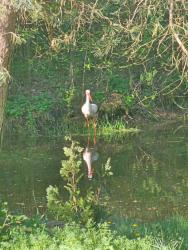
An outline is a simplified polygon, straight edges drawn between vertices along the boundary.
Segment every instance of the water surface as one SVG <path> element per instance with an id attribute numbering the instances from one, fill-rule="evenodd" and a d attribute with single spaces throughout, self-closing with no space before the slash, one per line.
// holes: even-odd
<path id="1" fill-rule="evenodd" d="M 91 186 L 95 187 L 99 186 L 101 191 L 101 201 L 105 195 L 109 195 L 109 205 L 113 212 L 121 216 L 136 218 L 144 221 L 167 217 L 177 214 L 188 216 L 188 168 L 187 164 L 188 152 L 188 127 L 184 124 L 174 124 L 170 125 L 152 125 L 145 127 L 139 134 L 123 136 L 97 138 L 97 144 L 94 146 L 91 138 L 89 146 L 87 136 L 79 138 L 77 135 L 74 139 L 78 140 L 83 148 L 86 148 L 94 154 L 94 160 L 92 164 L 92 172 L 89 172 L 86 164 L 83 159 L 82 170 L 84 174 L 82 185 L 83 189 Z M 30 214 L 36 213 L 36 211 L 44 212 L 46 208 L 46 188 L 50 185 L 55 185 L 59 187 L 64 196 L 63 183 L 59 173 L 63 157 L 63 148 L 67 143 L 63 138 L 50 139 L 41 137 L 37 138 L 5 137 L 0 154 L 0 199 L 8 202 L 12 211 L 18 211 Z M 102 178 L 102 167 L 110 156 L 113 176 L 106 178 Z"/>

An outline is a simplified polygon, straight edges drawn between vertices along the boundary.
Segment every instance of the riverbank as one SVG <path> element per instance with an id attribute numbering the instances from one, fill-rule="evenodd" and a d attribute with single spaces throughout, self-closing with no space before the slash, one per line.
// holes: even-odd
<path id="1" fill-rule="evenodd" d="M 41 135 L 50 136 L 56 136 L 69 133 L 78 134 L 85 134 L 87 130 L 85 125 L 85 121 L 81 111 L 81 107 L 85 100 L 84 90 L 88 88 L 91 89 L 93 100 L 99 107 L 98 126 L 98 130 L 99 134 L 109 134 L 133 132 L 134 129 L 140 129 L 140 124 L 152 122 L 160 123 L 187 119 L 187 109 L 179 107 L 174 103 L 176 99 L 166 101 L 156 96 L 153 100 L 153 95 L 152 91 L 145 93 L 144 88 L 138 96 L 134 89 L 126 84 L 127 80 L 134 86 L 130 76 L 120 74 L 123 72 L 114 73 L 107 78 L 105 85 L 96 83 L 97 75 L 90 71 L 85 83 L 83 84 L 81 71 L 74 75 L 72 84 L 69 73 L 62 74 L 62 65 L 58 62 L 54 62 L 46 58 L 37 59 L 32 57 L 29 61 L 24 55 L 23 51 L 18 49 L 14 56 L 11 70 L 12 80 L 9 91 L 6 107 L 6 118 L 4 124 L 5 130 L 11 133 L 23 133 L 35 136 Z"/>
<path id="2" fill-rule="evenodd" d="M 29 219 L 29 218 L 22 216 L 10 216 L 7 221 L 3 221 L 1 216 L 1 236 L 0 249 L 28 250 L 65 249 L 73 250 L 82 249 L 99 249 L 103 250 L 108 249 L 117 249 L 136 250 L 140 249 L 145 250 L 161 249 L 169 250 L 173 250 L 177 249 L 186 250 L 188 246 L 188 241 L 187 237 L 188 231 L 188 223 L 187 219 L 181 217 L 177 217 L 155 223 L 145 224 L 142 225 L 130 220 L 121 221 L 121 224 L 109 221 L 105 223 L 94 225 L 91 221 L 84 227 L 76 223 L 62 225 L 64 227 L 59 227 L 49 228 L 44 221 L 38 218 Z"/>
<path id="3" fill-rule="evenodd" d="M 23 103 L 17 105 L 16 107 L 14 103 L 8 102 L 6 110 L 7 115 L 4 124 L 4 130 L 9 134 L 22 134 L 33 136 L 44 136 L 55 137 L 64 135 L 68 134 L 81 136 L 94 133 L 93 126 L 93 122 L 91 121 L 89 130 L 87 129 L 84 118 L 79 109 L 78 114 L 71 115 L 71 117 L 68 113 L 60 114 L 55 113 L 54 112 L 52 116 L 52 111 L 38 110 L 35 106 L 35 111 L 31 111 L 25 110 L 28 104 L 28 103 L 24 101 Z M 133 117 L 128 115 L 127 115 L 111 119 L 108 119 L 108 116 L 102 115 L 99 112 L 99 116 L 97 124 L 97 134 L 101 136 L 110 136 L 123 135 L 131 133 L 136 133 L 145 128 L 147 124 L 151 125 L 152 123 L 153 128 L 161 126 L 173 124 L 178 123 L 183 123 L 188 120 L 188 116 L 186 112 L 163 112 L 158 110 L 158 111 L 145 115 L 136 113 Z M 34 104 L 29 104 L 31 106 Z"/>

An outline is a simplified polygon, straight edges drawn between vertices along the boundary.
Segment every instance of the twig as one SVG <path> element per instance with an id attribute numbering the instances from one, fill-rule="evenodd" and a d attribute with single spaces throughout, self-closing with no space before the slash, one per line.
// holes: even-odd
<path id="1" fill-rule="evenodd" d="M 174 29 L 173 18 L 173 13 L 174 5 L 173 0 L 170 0 L 169 13 L 169 26 L 171 30 L 174 37 L 179 45 L 181 49 L 188 58 L 188 52 L 181 40 L 178 35 L 175 31 Z"/>
<path id="2" fill-rule="evenodd" d="M 141 0 L 136 7 L 134 11 L 133 15 L 128 24 L 128 26 L 132 23 L 138 11 L 139 6 L 146 0 Z"/>

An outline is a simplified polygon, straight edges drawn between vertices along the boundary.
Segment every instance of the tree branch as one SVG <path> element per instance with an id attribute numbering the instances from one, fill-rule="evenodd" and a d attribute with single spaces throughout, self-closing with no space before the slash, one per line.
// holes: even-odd
<path id="1" fill-rule="evenodd" d="M 175 39 L 176 39 L 176 41 L 179 45 L 184 54 L 188 57 L 188 51 L 179 37 L 179 35 L 175 32 L 174 27 L 173 20 L 173 16 L 174 4 L 173 0 L 170 0 L 169 3 L 170 4 L 169 9 L 169 26 Z"/>

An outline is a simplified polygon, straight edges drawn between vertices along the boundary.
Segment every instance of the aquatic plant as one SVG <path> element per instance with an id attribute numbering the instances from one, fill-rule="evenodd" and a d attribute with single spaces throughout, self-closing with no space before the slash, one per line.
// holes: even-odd
<path id="1" fill-rule="evenodd" d="M 47 189 L 47 203 L 49 211 L 51 212 L 56 219 L 61 220 L 65 222 L 70 222 L 75 221 L 82 224 L 86 224 L 89 220 L 93 220 L 94 222 L 99 221 L 103 218 L 99 216 L 102 215 L 104 220 L 105 210 L 102 212 L 104 204 L 100 204 L 99 194 L 100 194 L 98 189 L 94 190 L 90 187 L 82 193 L 80 188 L 79 183 L 83 175 L 80 173 L 81 159 L 81 154 L 82 149 L 77 141 L 71 140 L 70 137 L 66 137 L 66 140 L 71 141 L 70 147 L 64 147 L 64 153 L 68 160 L 62 160 L 62 166 L 60 170 L 60 174 L 66 183 L 64 187 L 69 193 L 69 198 L 66 200 L 61 198 L 58 187 L 49 186 Z M 111 174 L 110 170 L 109 161 L 105 166 L 105 170 L 109 175 Z"/>

